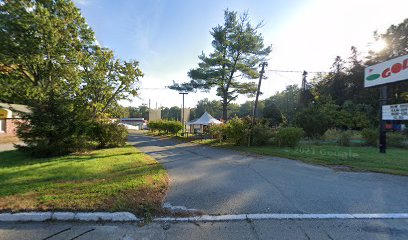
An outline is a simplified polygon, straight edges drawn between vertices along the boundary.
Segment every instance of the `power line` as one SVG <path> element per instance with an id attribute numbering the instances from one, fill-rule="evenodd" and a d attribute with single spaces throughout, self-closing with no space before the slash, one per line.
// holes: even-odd
<path id="1" fill-rule="evenodd" d="M 271 69 L 266 71 L 275 72 L 279 72 L 294 73 L 302 73 L 305 71 L 295 70 L 281 70 L 275 69 Z M 330 72 L 322 71 L 306 71 L 309 73 L 318 73 L 316 74 L 323 73 L 328 73 Z"/>

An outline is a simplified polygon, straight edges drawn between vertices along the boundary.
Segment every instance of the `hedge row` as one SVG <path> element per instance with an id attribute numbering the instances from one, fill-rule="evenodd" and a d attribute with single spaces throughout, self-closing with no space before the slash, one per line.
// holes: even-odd
<path id="1" fill-rule="evenodd" d="M 157 120 L 159 121 L 151 121 L 148 123 L 148 127 L 150 131 L 154 132 L 158 132 L 161 134 L 165 133 L 166 134 L 176 134 L 183 129 L 183 126 L 181 122 L 177 121 L 161 120 Z"/>

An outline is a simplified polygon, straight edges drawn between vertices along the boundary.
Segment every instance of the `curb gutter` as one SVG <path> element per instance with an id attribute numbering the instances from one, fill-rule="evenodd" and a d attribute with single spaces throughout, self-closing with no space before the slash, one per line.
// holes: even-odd
<path id="1" fill-rule="evenodd" d="M 408 213 L 384 213 L 362 214 L 272 214 L 263 213 L 265 214 L 247 214 L 225 215 L 206 215 L 191 217 L 159 217 L 152 220 L 154 222 L 211 222 L 230 221 L 253 220 L 275 220 L 308 219 L 408 219 Z M 99 221 L 116 222 L 134 222 L 141 221 L 144 219 L 136 217 L 133 213 L 127 212 L 115 212 L 111 213 L 107 212 L 80 212 L 76 213 L 72 212 L 24 212 L 20 213 L 0 213 L 0 222 L 33 222 L 56 221 L 80 221 L 95 222 Z"/>

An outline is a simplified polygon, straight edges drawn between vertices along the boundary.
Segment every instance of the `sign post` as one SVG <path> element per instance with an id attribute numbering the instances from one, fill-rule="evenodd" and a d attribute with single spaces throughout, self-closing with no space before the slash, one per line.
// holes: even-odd
<path id="1" fill-rule="evenodd" d="M 380 109 L 380 122 L 379 147 L 380 153 L 386 153 L 386 141 L 385 120 L 397 120 L 395 119 L 385 119 L 386 115 L 383 110 L 387 101 L 387 84 L 405 80 L 408 80 L 408 55 L 404 55 L 375 65 L 366 67 L 365 70 L 364 82 L 364 86 L 367 87 L 381 86 L 380 91 L 380 97 L 379 101 Z"/>
<path id="2" fill-rule="evenodd" d="M 387 86 L 381 86 L 380 89 L 380 120 L 379 145 L 379 149 L 380 153 L 386 153 L 386 139 L 385 122 L 383 118 L 384 117 L 383 112 L 382 110 L 384 105 L 386 104 L 387 96 Z"/>

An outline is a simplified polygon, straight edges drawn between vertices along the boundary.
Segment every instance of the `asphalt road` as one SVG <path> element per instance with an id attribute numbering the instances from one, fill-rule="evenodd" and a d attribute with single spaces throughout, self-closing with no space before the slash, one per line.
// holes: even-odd
<path id="1" fill-rule="evenodd" d="M 338 239 L 399 239 L 403 240 L 407 239 L 408 233 L 408 220 L 265 220 L 251 222 L 245 221 L 192 223 L 153 223 L 143 226 L 127 223 L 118 224 L 112 223 L 103 224 L 91 223 L 0 223 L 0 240 L 22 239 L 35 240 L 67 240 L 80 239 L 99 240 L 116 239 L 129 240 L 150 239 L 154 240 L 161 239 L 215 239 L 219 240 L 228 239 L 263 239 L 267 240 L 274 239 L 284 240 L 303 239 L 307 240 L 314 239 L 325 239 L 329 240 Z"/>
<path id="2" fill-rule="evenodd" d="M 165 200 L 174 206 L 184 206 L 190 209 L 198 209 L 207 214 L 277 213 L 408 213 L 408 177 L 374 173 L 364 173 L 336 171 L 330 168 L 305 164 L 298 161 L 290 160 L 274 157 L 266 157 L 244 154 L 234 151 L 187 143 L 136 134 L 129 136 L 129 142 L 155 158 L 167 168 L 171 179 L 170 190 Z"/>

